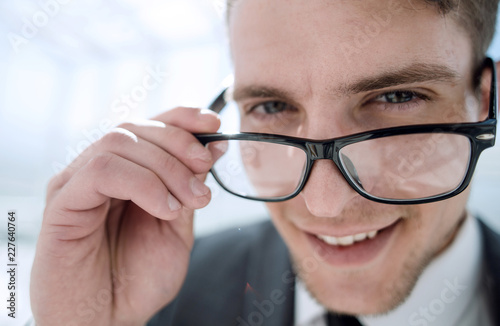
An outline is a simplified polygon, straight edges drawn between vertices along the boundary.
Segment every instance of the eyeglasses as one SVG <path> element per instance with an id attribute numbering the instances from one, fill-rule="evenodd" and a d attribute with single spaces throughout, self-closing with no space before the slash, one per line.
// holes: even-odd
<path id="1" fill-rule="evenodd" d="M 216 181 L 227 191 L 237 196 L 258 201 L 273 202 L 288 200 L 299 194 L 307 182 L 314 162 L 321 159 L 332 160 L 349 185 L 362 196 L 377 202 L 392 204 L 416 204 L 432 202 L 452 197 L 463 191 L 469 184 L 481 152 L 487 148 L 494 146 L 496 133 L 497 113 L 496 71 L 494 63 L 490 58 L 486 58 L 482 69 L 489 67 L 492 72 L 488 118 L 482 122 L 415 125 L 379 129 L 326 140 L 314 140 L 273 134 L 249 132 L 228 134 L 223 133 L 209 134 L 196 134 L 197 139 L 212 151 L 217 159 L 211 170 Z M 219 113 L 226 105 L 224 90 L 213 102 L 209 109 Z"/>

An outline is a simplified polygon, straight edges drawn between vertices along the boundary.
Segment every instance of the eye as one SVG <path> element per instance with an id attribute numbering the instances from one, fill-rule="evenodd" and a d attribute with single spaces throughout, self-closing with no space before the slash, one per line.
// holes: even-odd
<path id="1" fill-rule="evenodd" d="M 281 113 L 285 111 L 295 110 L 296 109 L 292 106 L 284 102 L 278 101 L 267 101 L 254 106 L 250 109 L 250 113 L 251 112 L 262 114 L 270 114 L 268 115 Z"/>
<path id="2" fill-rule="evenodd" d="M 407 90 L 396 90 L 392 91 L 386 92 L 376 96 L 368 102 L 383 110 L 398 111 L 406 111 L 415 109 L 420 108 L 424 108 L 423 104 L 432 100 L 430 97 L 419 92 Z"/>
<path id="3" fill-rule="evenodd" d="M 422 98 L 423 97 L 416 93 L 411 91 L 393 91 L 391 92 L 385 93 L 378 96 L 374 99 L 374 100 L 378 102 L 383 102 L 387 103 L 394 104 L 409 102 L 416 99 Z"/>

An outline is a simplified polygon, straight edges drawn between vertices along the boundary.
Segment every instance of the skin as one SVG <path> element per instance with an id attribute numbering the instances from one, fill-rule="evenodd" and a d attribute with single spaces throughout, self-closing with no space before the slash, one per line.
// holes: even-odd
<path id="1" fill-rule="evenodd" d="M 438 14 L 433 7 L 421 7 L 416 11 L 405 2 L 385 1 L 342 2 L 338 1 L 238 1 L 232 10 L 230 22 L 231 47 L 235 69 L 235 97 L 242 109 L 242 129 L 248 131 L 263 131 L 272 124 L 258 116 L 267 113 L 259 104 L 268 101 L 282 101 L 294 108 L 279 113 L 286 123 L 273 125 L 281 133 L 315 139 L 332 138 L 372 129 L 417 123 L 477 121 L 484 117 L 486 107 L 482 110 L 478 101 L 473 109 L 464 105 L 466 97 L 473 95 L 471 77 L 472 65 L 470 40 L 455 22 Z M 289 248 L 300 277 L 318 301 L 330 310 L 352 314 L 379 314 L 394 308 L 409 294 L 424 267 L 449 244 L 464 217 L 468 191 L 448 200 L 424 205 L 398 206 L 375 203 L 360 196 L 351 188 L 331 162 L 317 161 L 304 190 L 292 200 L 268 205 L 273 221 Z M 318 249 L 307 240 L 306 233 L 340 236 L 377 229 L 391 224 L 402 218 L 390 242 L 376 258 L 365 264 L 354 266 L 333 266 L 322 259 Z M 407 83 L 381 89 L 349 93 L 339 91 L 345 85 L 389 71 L 402 71 L 414 63 L 442 65 L 455 73 L 455 78 Z M 364 45 L 363 50 L 346 57 L 339 44 L 354 46 L 368 22 L 374 22 L 374 13 L 391 14 L 390 23 Z M 387 90 L 421 90 L 430 96 L 428 100 L 413 100 L 397 110 L 376 96 Z M 305 264 L 312 256 L 317 262 L 316 268 L 305 269 Z M 273 88 L 273 92 L 254 91 Z"/>
<path id="2" fill-rule="evenodd" d="M 218 154 L 203 149 L 192 133 L 217 132 L 220 122 L 216 115 L 191 108 L 175 108 L 140 124 L 125 123 L 91 146 L 49 183 L 46 206 L 31 276 L 31 305 L 37 325 L 143 325 L 160 308 L 175 298 L 185 278 L 193 242 L 192 220 L 194 210 L 206 206 L 210 200 L 210 191 L 195 181 L 204 179 Z M 242 109 L 270 99 L 294 104 L 298 111 L 287 117 L 288 133 L 315 139 L 331 138 L 365 130 L 404 124 L 435 121 L 473 121 L 484 118 L 486 105 L 464 108 L 465 98 L 472 93 L 471 77 L 470 41 L 454 22 L 440 16 L 431 8 L 416 10 L 402 6 L 391 16 L 390 23 L 363 45 L 363 49 L 346 56 L 339 45 L 351 44 L 373 13 L 382 12 L 390 5 L 382 1 L 290 1 L 240 0 L 233 9 L 230 25 L 231 46 L 234 60 L 237 95 Z M 368 201 L 352 190 L 328 161 L 315 162 L 310 179 L 302 193 L 290 201 L 268 205 L 273 221 L 289 247 L 301 277 L 319 301 L 332 310 L 357 314 L 381 313 L 393 307 L 407 295 L 424 266 L 450 243 L 464 215 L 467 192 L 446 201 L 416 206 L 391 206 Z M 302 268 L 306 259 L 318 256 L 315 248 L 306 241 L 304 231 L 351 234 L 354 230 L 366 231 L 387 225 L 402 217 L 390 245 L 375 259 L 361 266 L 339 267 L 326 264 L 320 258 L 314 270 Z M 403 69 L 413 62 L 440 63 L 463 78 L 410 83 L 403 88 L 424 91 L 432 100 L 418 102 L 401 110 L 391 110 L 382 100 L 373 100 L 382 90 L 345 93 L 346 85 L 393 67 Z M 249 85 L 274 87 L 288 94 L 287 98 L 276 96 L 246 96 L 237 90 Z M 249 115 L 243 122 L 243 128 L 257 128 Z M 276 133 L 282 125 L 273 123 Z"/>
<path id="3" fill-rule="evenodd" d="M 193 210 L 207 205 L 210 200 L 209 188 L 194 189 L 195 180 L 203 180 L 213 162 L 213 155 L 196 140 L 191 133 L 216 132 L 220 122 L 215 114 L 191 108 L 176 108 L 141 124 L 123 124 L 84 151 L 70 166 L 52 179 L 48 187 L 47 202 L 31 276 L 31 300 L 33 315 L 38 325 L 144 325 L 156 311 L 174 298 L 181 286 L 186 274 L 190 252 L 193 244 Z"/>

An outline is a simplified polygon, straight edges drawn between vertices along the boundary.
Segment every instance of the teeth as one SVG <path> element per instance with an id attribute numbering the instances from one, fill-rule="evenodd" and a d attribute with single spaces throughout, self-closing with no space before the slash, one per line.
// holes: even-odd
<path id="1" fill-rule="evenodd" d="M 318 238 L 319 238 L 325 242 L 331 245 L 335 245 L 339 244 L 337 238 L 332 236 L 318 236 Z"/>
<path id="2" fill-rule="evenodd" d="M 337 237 L 321 235 L 317 235 L 318 238 L 331 245 L 336 245 L 347 246 L 351 245 L 355 242 L 360 242 L 368 238 L 368 239 L 372 239 L 377 235 L 378 231 L 374 230 L 366 233 L 358 233 L 358 234 L 341 237 Z"/>
<path id="3" fill-rule="evenodd" d="M 354 242 L 354 236 L 350 235 L 352 236 L 348 236 L 340 237 L 339 236 L 338 241 L 340 245 L 345 246 L 352 245 Z"/>
<path id="4" fill-rule="evenodd" d="M 355 235 L 354 236 L 354 240 L 357 241 L 361 241 L 365 239 L 366 239 L 367 235 L 366 233 L 360 233 Z"/>

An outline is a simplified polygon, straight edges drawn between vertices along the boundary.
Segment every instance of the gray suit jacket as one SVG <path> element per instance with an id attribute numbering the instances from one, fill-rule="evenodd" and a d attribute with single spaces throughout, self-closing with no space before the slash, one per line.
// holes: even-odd
<path id="1" fill-rule="evenodd" d="M 294 293 L 294 277 L 288 250 L 271 222 L 264 222 L 251 226 L 227 231 L 199 239 L 195 243 L 187 278 L 177 298 L 170 304 L 157 313 L 149 322 L 147 326 L 228 326 L 235 325 L 242 326 L 267 325 L 272 326 L 293 325 Z M 500 236 L 481 222 L 484 244 L 485 260 L 487 264 L 487 282 L 491 301 L 496 306 L 491 309 L 495 314 L 495 325 L 500 325 L 500 310 L 498 306 L 500 299 Z"/>

